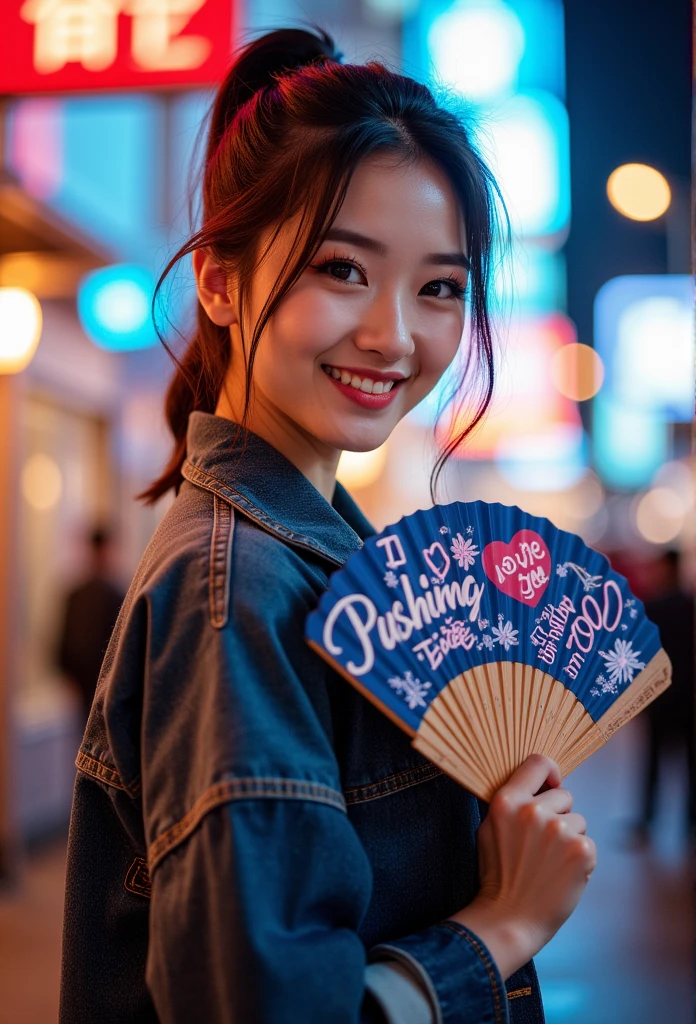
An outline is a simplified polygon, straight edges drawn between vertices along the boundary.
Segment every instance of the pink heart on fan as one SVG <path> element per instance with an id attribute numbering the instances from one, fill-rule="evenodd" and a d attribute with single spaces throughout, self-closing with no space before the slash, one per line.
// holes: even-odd
<path id="1" fill-rule="evenodd" d="M 440 542 L 435 542 L 429 548 L 423 549 L 422 553 L 425 561 L 433 574 L 441 581 L 443 581 L 450 567 L 451 561 L 449 556 Z M 439 565 L 432 556 L 439 553 L 441 560 Z"/>
<path id="2" fill-rule="evenodd" d="M 537 532 L 530 530 L 521 530 L 516 533 L 508 543 L 493 541 L 485 547 L 482 556 L 482 564 L 487 576 L 501 592 L 532 607 L 537 605 L 548 585 L 551 566 L 551 558 L 547 545 Z"/>

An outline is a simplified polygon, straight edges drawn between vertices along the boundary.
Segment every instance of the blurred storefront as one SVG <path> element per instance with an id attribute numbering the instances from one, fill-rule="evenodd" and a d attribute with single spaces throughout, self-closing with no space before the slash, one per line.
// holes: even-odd
<path id="1" fill-rule="evenodd" d="M 222 0 L 178 4 L 173 18 L 167 4 L 130 7 L 130 34 L 124 37 L 117 8 L 30 1 L 2 12 L 12 25 L 0 34 L 0 301 L 3 311 L 0 350 L 0 413 L 4 430 L 0 500 L 3 518 L 0 599 L 2 715 L 0 719 L 0 874 L 13 872 L 19 849 L 68 821 L 74 775 L 74 758 L 84 722 L 76 691 L 59 667 L 58 649 L 67 592 L 89 572 L 89 535 L 96 527 L 112 531 L 117 541 L 110 572 L 124 591 L 167 501 L 152 511 L 133 500 L 164 462 L 167 442 L 161 399 L 170 370 L 150 321 L 151 288 L 173 225 L 173 191 L 180 188 L 182 131 L 199 117 L 200 87 L 221 77 L 228 59 L 235 5 Z M 181 119 L 181 109 L 197 113 Z"/>
<path id="2" fill-rule="evenodd" d="M 141 415 L 133 430 L 133 390 L 123 358 L 95 346 L 82 329 L 76 310 L 77 289 L 85 275 L 113 262 L 114 251 L 24 188 L 17 176 L 5 170 L 0 191 L 0 300 L 3 304 L 3 355 L 19 334 L 33 298 L 37 311 L 40 342 L 28 366 L 22 372 L 0 374 L 1 413 L 4 427 L 2 452 L 3 568 L 3 714 L 2 758 L 4 863 L 8 871 L 17 846 L 66 823 L 74 778 L 73 760 L 82 725 L 76 697 L 57 666 L 57 646 L 65 593 L 85 571 L 86 535 L 96 524 L 116 527 L 121 535 L 122 557 L 116 571 L 126 578 L 156 520 L 132 502 L 132 494 L 146 477 L 151 461 L 137 473 L 142 450 L 152 452 L 153 432 Z"/>

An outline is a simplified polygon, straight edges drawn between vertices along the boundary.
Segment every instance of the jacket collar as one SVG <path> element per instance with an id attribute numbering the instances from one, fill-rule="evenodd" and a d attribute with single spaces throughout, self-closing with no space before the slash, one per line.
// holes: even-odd
<path id="1" fill-rule="evenodd" d="M 313 551 L 339 566 L 375 531 L 343 486 L 338 481 L 331 505 L 301 472 L 284 456 L 259 436 L 222 417 L 199 411 L 190 413 L 187 435 L 187 457 L 182 470 L 185 480 L 218 494 L 265 529 L 291 545 Z"/>

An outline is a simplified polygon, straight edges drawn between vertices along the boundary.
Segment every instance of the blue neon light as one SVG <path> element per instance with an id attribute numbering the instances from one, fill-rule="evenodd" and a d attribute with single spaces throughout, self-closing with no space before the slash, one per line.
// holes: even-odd
<path id="1" fill-rule="evenodd" d="M 688 275 L 626 275 L 610 280 L 600 290 L 595 298 L 594 317 L 595 348 L 605 364 L 605 383 L 594 403 L 594 460 L 599 473 L 611 486 L 635 489 L 647 485 L 668 456 L 668 422 L 692 422 L 694 378 L 692 359 L 693 317 L 692 281 Z"/>
<path id="2" fill-rule="evenodd" d="M 606 371 L 604 391 L 629 409 L 654 412 L 671 421 L 691 423 L 694 413 L 693 347 L 694 316 L 693 309 L 693 283 L 690 275 L 625 275 L 610 280 L 597 292 L 594 311 L 595 346 L 605 365 Z"/>
<path id="3" fill-rule="evenodd" d="M 97 270 L 85 276 L 78 291 L 78 312 L 82 326 L 89 337 L 100 347 L 114 351 L 124 351 L 145 348 L 155 344 L 158 340 L 150 311 L 155 282 L 153 275 L 145 268 L 135 265 L 119 264 Z"/>

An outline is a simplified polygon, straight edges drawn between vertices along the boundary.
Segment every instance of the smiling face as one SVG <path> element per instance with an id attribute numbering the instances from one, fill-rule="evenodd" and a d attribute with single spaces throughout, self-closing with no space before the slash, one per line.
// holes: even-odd
<path id="1" fill-rule="evenodd" d="M 444 173 L 427 159 L 397 167 L 392 157 L 380 155 L 365 159 L 356 169 L 337 217 L 313 259 L 283 299 L 264 330 L 255 358 L 249 428 L 266 436 L 275 430 L 288 431 L 309 443 L 318 452 L 369 451 L 384 443 L 398 422 L 432 390 L 456 354 L 464 326 L 464 291 L 467 281 L 464 222 L 457 198 Z M 296 235 L 299 216 L 286 223 L 253 277 L 246 339 L 250 338 L 255 321 L 283 266 Z M 232 361 L 224 390 L 229 409 L 237 415 L 244 395 L 242 348 L 238 324 L 231 322 Z M 216 319 L 206 302 L 198 267 L 200 298 L 212 318 Z"/>

